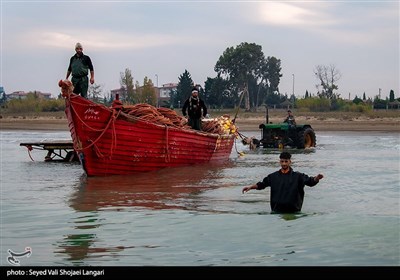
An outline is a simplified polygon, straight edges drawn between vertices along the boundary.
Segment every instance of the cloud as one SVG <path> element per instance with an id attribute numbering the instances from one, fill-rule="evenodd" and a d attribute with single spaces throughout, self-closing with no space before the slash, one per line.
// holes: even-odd
<path id="1" fill-rule="evenodd" d="M 249 6 L 251 10 L 246 11 L 246 21 L 258 24 L 282 34 L 284 27 L 286 36 L 292 36 L 302 34 L 302 36 L 310 38 L 309 42 L 321 40 L 325 42 L 329 42 L 341 45 L 365 46 L 366 43 L 372 46 L 379 46 L 380 42 L 386 38 L 395 36 L 398 37 L 399 26 L 393 26 L 391 19 L 398 17 L 398 11 L 396 11 L 396 4 L 394 9 L 388 9 L 386 5 L 380 5 L 370 2 L 365 5 L 360 5 L 360 3 L 354 3 L 328 2 L 324 1 L 318 2 L 310 1 L 312 2 L 292 2 L 288 3 L 276 2 L 262 2 L 255 6 Z M 310 34 L 315 37 L 309 37 Z"/>
<path id="2" fill-rule="evenodd" d="M 184 36 L 180 35 L 158 34 L 154 33 L 150 34 L 136 34 L 120 32 L 89 29 L 84 29 L 79 31 L 79 38 L 72 32 L 68 32 L 35 30 L 23 34 L 8 41 L 7 46 L 11 49 L 18 48 L 18 45 L 24 44 L 24 49 L 28 41 L 30 48 L 44 48 L 48 47 L 52 48 L 69 49 L 73 48 L 76 42 L 81 42 L 84 46 L 84 48 L 89 47 L 92 49 L 117 51 L 122 50 L 132 50 L 145 49 L 155 47 L 161 47 L 171 45 L 183 45 L 189 42 L 193 43 L 196 38 L 190 37 L 190 39 Z"/>
<path id="3" fill-rule="evenodd" d="M 259 6 L 257 8 L 256 17 L 253 19 L 261 23 L 273 25 L 288 26 L 300 28 L 305 27 L 309 28 L 310 27 L 332 25 L 335 21 L 329 17 L 329 15 L 322 11 L 322 7 L 313 3 L 312 7 L 302 2 L 301 7 L 297 5 L 290 3 L 267 2 L 259 3 Z M 323 8 L 326 9 L 327 5 L 325 2 Z"/>

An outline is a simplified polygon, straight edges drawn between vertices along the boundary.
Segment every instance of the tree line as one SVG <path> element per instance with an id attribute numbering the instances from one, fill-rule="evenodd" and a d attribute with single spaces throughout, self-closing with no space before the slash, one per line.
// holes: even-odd
<path id="1" fill-rule="evenodd" d="M 203 86 L 199 84 L 195 84 L 190 73 L 187 69 L 179 76 L 177 90 L 170 92 L 170 100 L 157 105 L 174 108 L 180 107 L 189 96 L 193 86 L 198 87 L 201 96 L 209 108 L 236 108 L 243 94 L 244 104 L 239 104 L 247 111 L 255 111 L 260 106 L 276 106 L 288 100 L 293 107 L 304 107 L 310 110 L 352 110 L 361 111 L 376 107 L 376 108 L 387 107 L 388 102 L 394 102 L 394 91 L 390 90 L 390 100 L 382 100 L 377 95 L 373 101 L 365 98 L 365 92 L 362 100 L 357 95 L 353 100 L 354 106 L 340 97 L 338 82 L 342 75 L 335 65 L 317 65 L 313 71 L 317 81 L 315 94 L 306 91 L 303 98 L 298 98 L 293 95 L 281 94 L 279 88 L 280 80 L 282 76 L 281 60 L 273 56 L 265 56 L 260 45 L 244 42 L 234 47 L 228 47 L 219 58 L 214 67 L 216 77 L 208 77 Z M 134 86 L 131 71 L 127 69 L 121 75 L 121 87 L 126 89 L 128 102 L 135 102 L 139 100 L 142 102 L 151 100 L 155 105 L 156 92 L 151 90 L 154 86 L 151 79 L 145 78 L 142 88 L 138 83 Z"/>

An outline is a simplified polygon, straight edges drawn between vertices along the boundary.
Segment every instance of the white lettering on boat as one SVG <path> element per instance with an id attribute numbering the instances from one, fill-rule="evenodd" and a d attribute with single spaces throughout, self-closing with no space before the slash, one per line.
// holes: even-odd
<path id="1" fill-rule="evenodd" d="M 84 119 L 87 120 L 98 120 L 100 119 L 99 114 L 100 112 L 92 108 L 88 108 L 84 113 Z"/>

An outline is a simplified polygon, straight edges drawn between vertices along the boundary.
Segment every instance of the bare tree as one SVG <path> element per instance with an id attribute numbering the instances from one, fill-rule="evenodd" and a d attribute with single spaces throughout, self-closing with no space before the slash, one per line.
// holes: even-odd
<path id="1" fill-rule="evenodd" d="M 91 96 L 93 101 L 95 102 L 99 102 L 100 100 L 100 96 L 103 90 L 102 87 L 104 86 L 95 83 L 92 85 L 90 85 L 89 90 L 89 96 Z"/>
<path id="2" fill-rule="evenodd" d="M 337 81 L 341 78 L 341 74 L 339 70 L 337 69 L 336 69 L 335 65 L 332 64 L 328 66 L 322 65 L 317 65 L 314 70 L 314 73 L 320 84 L 317 84 L 316 86 L 318 90 L 318 96 L 323 97 L 330 99 L 338 98 L 340 94 L 335 93 L 334 91 L 338 89 Z M 319 89 L 319 85 L 320 86 L 322 87 L 322 91 L 320 93 Z"/>

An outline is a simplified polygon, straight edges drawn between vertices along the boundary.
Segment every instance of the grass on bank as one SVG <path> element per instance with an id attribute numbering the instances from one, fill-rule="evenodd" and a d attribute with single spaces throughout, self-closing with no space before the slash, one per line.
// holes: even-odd
<path id="1" fill-rule="evenodd" d="M 325 112 L 304 112 L 293 109 L 294 116 L 297 118 L 314 118 L 318 120 L 334 119 L 349 120 L 361 118 L 379 119 L 380 118 L 400 118 L 400 110 L 376 110 L 365 112 L 341 112 L 337 111 Z M 0 118 L 36 119 L 66 119 L 65 111 L 47 112 L 8 112 L 4 110 L 0 110 Z M 237 119 L 266 119 L 266 112 L 258 111 L 260 112 L 247 112 L 243 109 L 240 109 L 237 114 Z M 225 114 L 228 115 L 233 119 L 235 117 L 237 110 L 231 109 L 225 109 L 221 110 L 209 109 L 209 113 L 212 118 L 221 116 Z M 286 116 L 286 109 L 270 109 L 268 113 L 270 119 L 284 119 Z M 174 110 L 181 116 L 181 111 L 178 108 Z"/>

